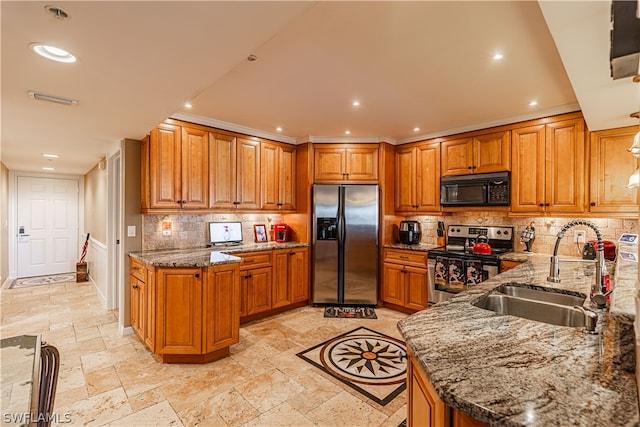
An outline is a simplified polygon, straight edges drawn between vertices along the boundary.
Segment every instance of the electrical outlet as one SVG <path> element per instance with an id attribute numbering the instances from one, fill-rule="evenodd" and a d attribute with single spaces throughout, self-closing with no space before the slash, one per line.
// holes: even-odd
<path id="1" fill-rule="evenodd" d="M 587 232 L 578 230 L 574 232 L 574 242 L 580 243 L 584 243 L 586 240 L 586 233 Z"/>

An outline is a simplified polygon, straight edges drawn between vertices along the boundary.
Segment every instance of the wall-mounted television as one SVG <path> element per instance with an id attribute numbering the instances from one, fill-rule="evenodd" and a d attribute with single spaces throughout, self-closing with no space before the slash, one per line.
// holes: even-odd
<path id="1" fill-rule="evenodd" d="M 234 244 L 241 244 L 243 239 L 242 236 L 242 227 L 241 222 L 209 222 L 209 236 L 211 245 Z"/>

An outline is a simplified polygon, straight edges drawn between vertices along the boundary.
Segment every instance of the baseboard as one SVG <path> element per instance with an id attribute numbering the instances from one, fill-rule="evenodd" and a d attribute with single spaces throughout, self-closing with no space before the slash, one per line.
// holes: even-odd
<path id="1" fill-rule="evenodd" d="M 122 336 L 134 335 L 135 331 L 131 326 L 124 327 L 121 325 L 119 325 L 119 331 Z"/>

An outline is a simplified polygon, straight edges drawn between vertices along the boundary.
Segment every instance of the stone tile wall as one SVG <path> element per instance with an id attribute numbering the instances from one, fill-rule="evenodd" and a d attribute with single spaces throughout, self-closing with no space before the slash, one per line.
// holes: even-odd
<path id="1" fill-rule="evenodd" d="M 226 213 L 224 214 L 201 214 L 179 215 L 143 215 L 143 235 L 142 250 L 171 249 L 182 249 L 198 247 L 203 247 L 209 242 L 208 227 L 208 222 L 233 222 L 238 221 L 242 222 L 243 243 L 254 243 L 254 237 L 253 224 L 264 224 L 269 231 L 271 225 L 283 221 L 283 216 L 279 214 L 232 214 Z M 172 228 L 171 236 L 162 236 L 162 224 L 165 220 L 171 222 Z M 269 236 L 269 241 L 274 240 L 272 231 Z"/>
<path id="2" fill-rule="evenodd" d="M 422 229 L 422 243 L 431 244 L 436 244 L 437 232 L 437 221 L 444 221 L 445 229 L 451 224 L 474 225 L 492 225 L 513 226 L 515 234 L 515 251 L 521 252 L 526 248 L 520 240 L 520 235 L 527 225 L 533 221 L 536 232 L 536 239 L 533 244 L 533 251 L 537 253 L 552 254 L 558 233 L 565 224 L 577 218 L 569 217 L 509 217 L 501 212 L 463 212 L 447 216 L 414 216 L 406 219 L 420 221 Z M 605 240 L 615 241 L 617 247 L 617 240 L 623 232 L 638 233 L 638 219 L 631 219 L 584 218 L 594 223 L 600 230 Z M 561 242 L 559 254 L 566 256 L 581 256 L 582 244 L 578 245 L 573 242 L 573 235 L 575 230 L 586 230 L 586 241 L 596 239 L 595 233 L 588 227 L 576 226 L 569 230 Z"/>

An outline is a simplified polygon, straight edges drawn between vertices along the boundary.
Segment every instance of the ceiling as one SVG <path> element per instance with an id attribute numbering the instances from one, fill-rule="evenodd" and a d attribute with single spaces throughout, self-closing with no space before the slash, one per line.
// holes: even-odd
<path id="1" fill-rule="evenodd" d="M 420 2 L 269 2 L 205 2 L 73 2 L 1 1 L 1 161 L 12 171 L 42 172 L 42 166 L 53 166 L 56 174 L 85 174 L 103 158 L 114 152 L 123 138 L 141 139 L 155 125 L 170 116 L 292 143 L 340 141 L 402 143 L 581 109 L 591 130 L 639 124 L 628 116 L 640 107 L 638 86 L 629 78 L 612 81 L 609 68 L 610 3 L 606 1 Z M 31 42 L 45 42 L 65 49 L 80 57 L 76 64 L 60 64 L 39 57 L 28 48 Z M 33 100 L 27 95 L 30 90 L 77 100 L 75 107 Z M 59 21 L 44 10 L 49 3 L 65 10 L 71 18 Z M 59 153 L 60 159 L 45 160 L 41 153 Z M 505 54 L 501 61 L 491 59 L 496 51 Z M 190 110 L 183 108 L 186 101 L 193 103 Z"/>

